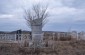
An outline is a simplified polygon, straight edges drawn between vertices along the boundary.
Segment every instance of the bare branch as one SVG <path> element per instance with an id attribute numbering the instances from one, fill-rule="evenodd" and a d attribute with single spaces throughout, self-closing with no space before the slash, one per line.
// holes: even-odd
<path id="1" fill-rule="evenodd" d="M 41 7 L 38 3 L 38 5 L 34 5 L 32 8 L 32 10 L 25 10 L 25 17 L 24 17 L 29 27 L 30 25 L 30 27 L 34 24 L 32 23 L 37 23 L 36 20 L 37 19 L 39 23 L 38 22 L 38 26 L 39 24 L 43 26 L 45 25 L 47 17 L 48 17 L 47 8 L 46 6 L 45 8 Z M 42 21 L 39 20 L 40 18 L 41 20 Z"/>

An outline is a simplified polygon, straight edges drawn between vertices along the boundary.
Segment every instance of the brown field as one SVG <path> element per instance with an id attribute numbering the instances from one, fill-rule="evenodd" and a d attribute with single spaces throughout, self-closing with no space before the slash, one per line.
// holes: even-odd
<path id="1" fill-rule="evenodd" d="M 54 45 L 51 47 L 37 48 L 36 49 L 27 47 L 21 47 L 17 44 L 9 43 L 11 44 L 7 43 L 0 43 L 0 55 L 85 55 L 85 41 L 56 41 Z"/>

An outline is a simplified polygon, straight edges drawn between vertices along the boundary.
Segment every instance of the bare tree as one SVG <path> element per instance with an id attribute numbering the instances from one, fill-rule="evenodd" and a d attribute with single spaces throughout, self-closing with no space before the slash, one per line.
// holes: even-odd
<path id="1" fill-rule="evenodd" d="M 25 18 L 27 22 L 27 25 L 31 28 L 32 25 L 33 27 L 33 23 L 36 23 L 36 20 L 35 19 L 39 20 L 38 23 L 39 25 L 43 25 L 41 26 L 43 27 L 47 21 L 48 14 L 47 9 L 47 5 L 46 7 L 42 7 L 42 6 L 38 4 L 36 5 L 35 5 L 31 8 L 33 9 L 27 10 L 25 10 Z"/>
<path id="2" fill-rule="evenodd" d="M 42 29 L 46 22 L 46 20 L 48 16 L 47 7 L 43 7 L 38 4 L 36 5 L 35 5 L 31 8 L 33 9 L 27 10 L 25 10 L 25 18 L 27 22 L 27 25 L 31 28 L 32 32 L 32 40 L 34 48 L 39 47 L 40 47 L 43 45 L 41 44 L 43 39 L 42 35 L 43 37 Z"/>

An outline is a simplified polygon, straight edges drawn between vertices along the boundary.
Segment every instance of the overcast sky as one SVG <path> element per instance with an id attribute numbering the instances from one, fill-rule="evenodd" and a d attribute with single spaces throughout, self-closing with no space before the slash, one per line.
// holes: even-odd
<path id="1" fill-rule="evenodd" d="M 47 5 L 48 5 L 48 11 L 50 15 L 49 19 L 48 17 L 48 22 L 43 28 L 43 30 L 52 31 L 74 31 L 72 30 L 81 31 L 85 31 L 85 0 L 0 0 L 0 31 L 12 31 L 20 29 L 25 30 L 29 30 L 31 29 L 27 26 L 25 21 L 23 17 L 24 11 L 24 9 L 29 9 L 33 6 L 32 5 L 40 3 L 40 4 L 44 6 Z"/>

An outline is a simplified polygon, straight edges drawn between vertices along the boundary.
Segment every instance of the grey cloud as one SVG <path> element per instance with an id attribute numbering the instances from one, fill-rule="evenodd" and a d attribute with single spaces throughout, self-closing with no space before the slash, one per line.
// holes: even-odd
<path id="1" fill-rule="evenodd" d="M 71 1 L 67 0 L 62 0 L 62 3 L 66 6 L 78 8 L 85 8 L 85 0 L 69 0 Z"/>
<path id="2" fill-rule="evenodd" d="M 20 2 L 20 0 L 0 0 L 0 14 L 9 13 L 10 13 L 17 9 L 22 8 L 22 6 Z"/>
<path id="3" fill-rule="evenodd" d="M 15 17 L 13 17 L 11 21 L 10 19 L 6 18 L 0 19 L 0 30 L 10 30 L 23 29 L 30 30 L 28 28 L 23 21 L 19 20 L 20 21 L 13 21 L 14 18 L 15 20 L 16 17 L 19 18 L 23 18 L 21 17 L 20 16 L 20 12 L 21 14 L 20 8 L 21 10 L 24 5 L 22 1 L 20 0 L 0 0 L 0 14 L 12 14 L 10 15 L 14 14 L 12 15 L 18 15 Z M 65 14 L 56 15 L 50 18 L 58 18 L 51 22 L 57 21 L 55 20 L 60 21 L 61 21 L 61 23 L 56 23 L 58 22 L 53 23 L 49 23 L 45 26 L 44 30 L 55 30 L 53 31 L 58 30 L 63 31 L 68 30 L 71 25 L 72 25 L 73 30 L 74 29 L 78 29 L 76 30 L 81 29 L 83 30 L 85 28 L 84 24 L 85 24 L 84 20 L 85 21 L 84 17 L 85 17 L 84 13 L 85 15 L 85 12 L 77 14 L 73 15 L 75 14 L 67 14 L 69 13 Z M 85 9 L 85 0 L 81 1 L 83 0 L 71 0 L 73 1 L 69 0 L 71 1 L 66 0 L 62 0 L 63 6 L 70 7 L 78 9 L 82 8 L 80 9 Z M 51 4 L 49 5 L 55 6 L 54 7 L 54 8 L 58 6 L 59 5 L 55 5 L 57 4 L 55 1 L 53 5 Z M 61 4 L 62 5 L 60 2 L 59 8 L 61 6 L 62 8 Z M 27 5 L 27 6 L 28 7 L 30 4 Z M 66 22 L 63 23 L 64 20 Z M 76 20 L 76 21 L 73 20 L 77 19 Z M 62 20 L 57 20 L 60 19 Z M 56 12 L 55 10 L 54 12 Z M 78 19 L 80 20 L 77 20 Z"/>

